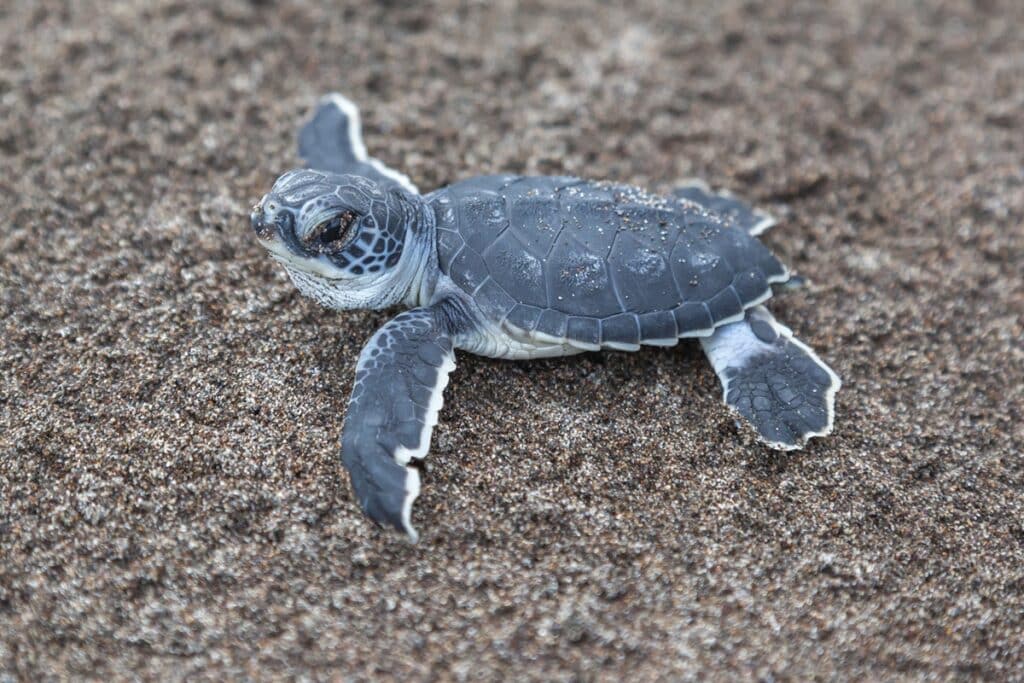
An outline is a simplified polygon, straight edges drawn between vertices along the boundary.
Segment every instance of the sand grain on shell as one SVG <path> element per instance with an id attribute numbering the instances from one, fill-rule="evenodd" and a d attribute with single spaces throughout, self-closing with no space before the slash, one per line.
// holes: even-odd
<path id="1" fill-rule="evenodd" d="M 314 3 L 38 2 L 7 2 L 0 11 L 0 543 L 0 678 L 314 677 L 482 679 L 891 678 L 1024 678 L 1024 350 L 1024 170 L 1024 43 L 1020 2 L 837 3 L 646 2 L 631 10 L 507 2 L 324 9 Z M 519 364 L 459 356 L 415 516 L 424 541 L 412 547 L 367 525 L 352 500 L 335 452 L 358 351 L 387 313 L 331 313 L 302 298 L 248 233 L 247 209 L 294 159 L 295 125 L 320 94 L 337 88 L 362 105 L 370 151 L 429 189 L 469 174 L 501 171 L 572 174 L 667 189 L 694 175 L 753 199 L 781 220 L 765 241 L 812 285 L 773 303 L 773 311 L 844 376 L 836 433 L 799 453 L 771 454 L 733 424 L 697 345 Z"/>

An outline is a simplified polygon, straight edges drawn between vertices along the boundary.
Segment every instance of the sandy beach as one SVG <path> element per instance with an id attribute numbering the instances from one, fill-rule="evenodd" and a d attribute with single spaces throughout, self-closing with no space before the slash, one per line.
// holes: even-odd
<path id="1" fill-rule="evenodd" d="M 315 2 L 14 2 L 0 7 L 0 670 L 0 681 L 85 679 L 542 680 L 1020 680 L 1024 669 L 1024 4 L 1008 0 L 905 2 L 638 2 L 634 7 L 527 1 L 352 4 L 348 9 Z M 394 311 L 334 313 L 301 296 L 251 235 L 248 208 L 296 158 L 296 128 L 322 93 L 341 91 L 361 105 L 369 151 L 428 190 L 481 172 L 555 173 L 635 183 L 664 193 L 690 176 L 727 188 L 779 217 L 763 241 L 811 285 L 771 300 L 772 311 L 842 375 L 835 432 L 799 452 L 773 453 L 734 423 L 698 344 L 518 364 L 458 354 L 414 517 L 423 538 L 414 546 L 362 517 L 338 458 L 338 441 L 360 347 Z"/>

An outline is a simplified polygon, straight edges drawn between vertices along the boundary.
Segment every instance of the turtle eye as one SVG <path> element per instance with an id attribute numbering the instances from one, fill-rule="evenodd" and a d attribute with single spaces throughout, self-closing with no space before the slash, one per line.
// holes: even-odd
<path id="1" fill-rule="evenodd" d="M 335 250 L 346 242 L 356 217 L 351 211 L 346 211 L 334 217 L 321 222 L 311 231 L 305 240 L 307 243 L 318 242 L 322 250 Z"/>

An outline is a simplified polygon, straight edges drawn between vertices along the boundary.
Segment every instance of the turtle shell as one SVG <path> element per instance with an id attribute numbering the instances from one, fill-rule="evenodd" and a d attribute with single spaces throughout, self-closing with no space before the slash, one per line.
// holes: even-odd
<path id="1" fill-rule="evenodd" d="M 483 176 L 456 183 L 427 196 L 436 216 L 439 267 L 476 302 L 483 313 L 506 330 L 542 340 L 565 342 L 584 348 L 634 348 L 641 343 L 667 345 L 682 337 L 708 335 L 716 326 L 739 318 L 745 309 L 771 296 L 770 283 L 787 279 L 787 270 L 755 237 L 692 201 L 660 197 L 635 187 L 561 177 Z"/>

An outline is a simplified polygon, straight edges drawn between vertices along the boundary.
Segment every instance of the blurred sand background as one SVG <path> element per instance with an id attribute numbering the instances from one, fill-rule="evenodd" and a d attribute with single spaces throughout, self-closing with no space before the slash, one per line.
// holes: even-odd
<path id="1" fill-rule="evenodd" d="M 603 680 L 1024 678 L 1024 282 L 1024 4 L 1009 0 L 894 2 L 639 2 L 632 9 L 558 2 L 454 2 L 336 6 L 313 2 L 69 2 L 34 0 L 0 7 L 0 679 L 250 677 Z M 369 150 L 426 189 L 483 172 L 565 173 L 644 184 L 661 191 L 692 175 L 746 196 L 782 219 L 765 241 L 813 285 L 774 301 L 773 310 L 843 375 L 836 433 L 795 454 L 770 453 L 733 424 L 698 345 L 520 364 L 459 356 L 415 515 L 424 539 L 415 547 L 366 523 L 352 500 L 336 449 L 359 348 L 389 312 L 332 313 L 301 297 L 249 235 L 247 209 L 295 159 L 295 129 L 320 93 L 341 90 L 362 106 Z"/>

